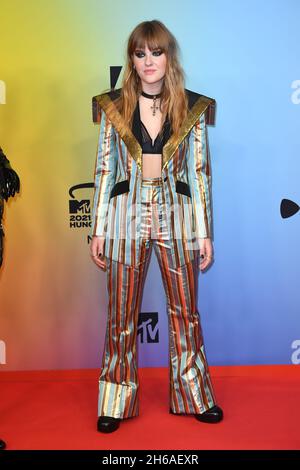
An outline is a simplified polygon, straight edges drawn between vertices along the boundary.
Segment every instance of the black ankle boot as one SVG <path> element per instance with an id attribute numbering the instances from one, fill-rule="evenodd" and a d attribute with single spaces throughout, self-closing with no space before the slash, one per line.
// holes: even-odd
<path id="1" fill-rule="evenodd" d="M 97 427 L 98 432 L 109 433 L 116 431 L 119 427 L 121 419 L 108 416 L 98 416 Z"/>
<path id="2" fill-rule="evenodd" d="M 221 408 L 216 405 L 214 406 L 203 413 L 194 415 L 196 419 L 202 422 L 209 423 L 215 423 L 220 422 L 223 418 L 223 412 Z"/>

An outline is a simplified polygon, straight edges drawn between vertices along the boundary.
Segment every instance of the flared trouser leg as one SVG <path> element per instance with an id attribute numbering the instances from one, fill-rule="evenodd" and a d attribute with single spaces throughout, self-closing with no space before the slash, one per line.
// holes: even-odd
<path id="1" fill-rule="evenodd" d="M 197 257 L 191 262 L 179 267 L 172 266 L 172 258 L 169 253 L 172 247 L 168 248 L 165 243 L 158 242 L 154 245 L 161 272 L 167 300 L 168 323 L 169 333 L 169 391 L 170 407 L 174 413 L 185 414 L 203 413 L 216 404 L 215 396 L 211 380 L 206 357 L 199 312 L 197 308 L 196 298 L 198 271 L 198 261 Z"/>
<path id="2" fill-rule="evenodd" d="M 143 249 L 143 262 L 135 267 L 126 265 L 113 260 L 107 259 L 108 316 L 107 321 L 105 341 L 99 380 L 98 411 L 98 416 L 111 416 L 117 418 L 127 418 L 139 415 L 139 405 L 138 394 L 139 384 L 137 359 L 137 337 L 138 319 L 142 298 L 143 289 L 152 251 Z"/>

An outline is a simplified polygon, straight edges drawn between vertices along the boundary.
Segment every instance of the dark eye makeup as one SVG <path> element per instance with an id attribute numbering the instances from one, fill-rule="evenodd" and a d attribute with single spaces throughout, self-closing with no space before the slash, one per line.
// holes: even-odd
<path id="1" fill-rule="evenodd" d="M 142 58 L 145 54 L 145 52 L 144 51 L 140 49 L 136 49 L 134 53 L 137 56 L 135 57 Z M 161 55 L 164 52 L 160 49 L 157 49 L 152 51 L 152 54 L 157 57 Z"/>

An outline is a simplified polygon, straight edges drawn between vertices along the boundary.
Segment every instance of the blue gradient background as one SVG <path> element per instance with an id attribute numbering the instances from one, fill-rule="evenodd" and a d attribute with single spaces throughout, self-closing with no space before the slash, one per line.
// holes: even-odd
<path id="1" fill-rule="evenodd" d="M 299 54 L 300 32 L 299 26 L 300 4 L 297 0 L 268 0 L 263 3 L 257 0 L 169 1 L 142 1 L 56 0 L 52 2 L 2 0 L 1 9 L 3 16 L 0 75 L 7 88 L 7 103 L 0 106 L 0 144 L 21 176 L 23 193 L 6 206 L 5 227 L 7 238 L 5 261 L 0 278 L 0 339 L 6 342 L 7 359 L 4 370 L 25 369 L 99 367 L 105 332 L 107 295 L 105 273 L 100 272 L 91 262 L 86 241 L 88 230 L 71 231 L 68 226 L 68 191 L 70 186 L 92 181 L 97 142 L 98 128 L 92 124 L 91 98 L 109 87 L 109 66 L 124 64 L 126 39 L 139 21 L 157 19 L 164 22 L 179 41 L 187 88 L 217 99 L 216 125 L 208 127 L 212 170 L 214 238 L 214 263 L 207 272 L 199 274 L 199 307 L 209 365 L 250 364 L 287 364 L 292 362 L 293 341 L 300 339 L 299 240 L 299 213 L 283 221 L 279 211 L 281 198 L 289 198 L 300 204 L 299 181 L 300 67 Z M 168 335 L 165 296 L 154 251 L 142 301 L 142 312 L 159 312 L 159 344 L 139 344 L 139 366 L 166 366 L 168 362 Z M 91 197 L 92 193 L 87 191 L 82 197 Z"/>

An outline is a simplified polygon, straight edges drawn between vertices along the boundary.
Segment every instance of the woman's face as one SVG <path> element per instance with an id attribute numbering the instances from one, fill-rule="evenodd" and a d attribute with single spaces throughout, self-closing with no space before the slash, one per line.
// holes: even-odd
<path id="1" fill-rule="evenodd" d="M 162 81 L 163 77 L 165 76 L 167 59 L 166 54 L 159 49 L 159 48 L 152 51 L 149 50 L 147 44 L 145 44 L 145 49 L 136 49 L 133 55 L 133 62 L 135 66 L 137 72 L 142 82 L 149 84 L 153 84 Z"/>

